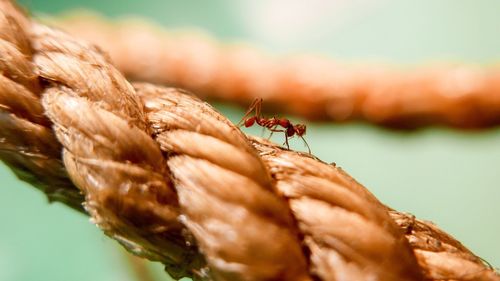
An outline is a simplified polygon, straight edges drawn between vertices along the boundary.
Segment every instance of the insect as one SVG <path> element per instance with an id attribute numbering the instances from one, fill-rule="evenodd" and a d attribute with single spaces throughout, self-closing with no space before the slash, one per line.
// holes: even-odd
<path id="1" fill-rule="evenodd" d="M 277 117 L 266 118 L 262 116 L 261 111 L 263 100 L 262 98 L 256 98 L 249 107 L 245 114 L 241 120 L 238 124 L 238 126 L 244 126 L 248 128 L 254 125 L 255 123 L 261 126 L 270 130 L 271 134 L 269 138 L 276 132 L 284 133 L 285 137 L 285 145 L 289 150 L 289 144 L 288 139 L 296 135 L 302 139 L 304 143 L 308 150 L 309 154 L 311 154 L 310 148 L 304 137 L 306 133 L 306 126 L 302 124 L 298 124 L 294 125 L 288 119 L 284 118 L 275 118 Z"/>

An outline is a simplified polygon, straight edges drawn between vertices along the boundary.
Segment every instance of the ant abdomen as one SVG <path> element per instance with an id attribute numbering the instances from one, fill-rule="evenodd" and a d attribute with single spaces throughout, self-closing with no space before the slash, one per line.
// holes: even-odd
<path id="1" fill-rule="evenodd" d="M 255 115 L 254 117 L 251 117 L 245 120 L 244 125 L 244 126 L 248 128 L 249 127 L 253 126 L 254 122 L 255 124 L 256 119 Z"/>

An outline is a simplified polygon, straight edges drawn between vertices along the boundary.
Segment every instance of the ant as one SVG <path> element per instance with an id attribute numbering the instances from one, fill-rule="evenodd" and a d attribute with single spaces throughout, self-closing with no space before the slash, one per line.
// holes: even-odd
<path id="1" fill-rule="evenodd" d="M 270 138 L 274 132 L 283 132 L 285 135 L 285 143 L 284 143 L 289 150 L 289 145 L 288 138 L 292 137 L 296 135 L 301 138 L 308 149 L 309 154 L 311 154 L 310 148 L 303 136 L 305 135 L 306 131 L 306 126 L 302 124 L 293 125 L 288 119 L 284 118 L 275 118 L 277 117 L 268 118 L 262 117 L 261 113 L 261 109 L 263 101 L 263 98 L 256 98 L 249 107 L 245 114 L 237 126 L 244 126 L 248 128 L 252 126 L 256 123 L 261 126 L 270 130 L 272 134 L 268 137 Z M 253 116 L 249 117 L 254 111 L 256 112 Z M 279 126 L 284 129 L 278 129 Z"/>

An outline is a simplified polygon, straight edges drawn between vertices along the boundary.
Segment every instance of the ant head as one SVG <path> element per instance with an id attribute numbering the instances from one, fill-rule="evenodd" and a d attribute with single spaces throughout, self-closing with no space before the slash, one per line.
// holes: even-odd
<path id="1" fill-rule="evenodd" d="M 305 135 L 306 131 L 306 125 L 300 124 L 298 124 L 294 126 L 295 133 L 299 136 L 301 136 Z"/>

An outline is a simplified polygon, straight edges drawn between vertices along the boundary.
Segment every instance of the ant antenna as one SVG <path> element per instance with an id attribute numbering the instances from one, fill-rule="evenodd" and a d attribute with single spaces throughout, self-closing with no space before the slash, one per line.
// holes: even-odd
<path id="1" fill-rule="evenodd" d="M 300 137 L 303 141 L 308 150 L 308 153 L 311 154 L 311 150 L 307 142 L 303 136 L 300 136 Z"/>

